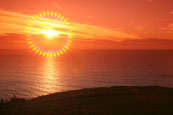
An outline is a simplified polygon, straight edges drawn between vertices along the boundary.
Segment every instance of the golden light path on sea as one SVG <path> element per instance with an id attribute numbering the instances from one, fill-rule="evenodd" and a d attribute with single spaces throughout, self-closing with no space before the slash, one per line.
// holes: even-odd
<path id="1" fill-rule="evenodd" d="M 69 34 L 70 29 L 68 28 L 69 22 L 63 16 L 55 12 L 51 12 L 47 11 L 48 12 L 43 12 L 33 16 L 31 20 L 29 22 L 25 30 L 33 34 L 27 34 L 27 43 L 29 44 L 29 48 L 31 48 L 34 53 L 40 56 L 48 58 L 54 58 L 63 54 L 68 50 L 71 45 L 71 38 Z M 44 44 L 49 42 L 49 47 L 51 47 L 52 48 L 48 48 L 43 45 L 40 45 L 41 42 L 39 41 L 44 40 Z M 50 39 L 54 39 L 54 41 L 50 41 Z M 58 43 L 58 40 L 62 42 L 60 43 Z M 39 36 L 39 40 L 36 39 L 38 39 L 37 36 Z M 56 43 L 59 44 L 60 45 L 56 45 Z M 62 41 L 63 38 L 63 43 Z"/>

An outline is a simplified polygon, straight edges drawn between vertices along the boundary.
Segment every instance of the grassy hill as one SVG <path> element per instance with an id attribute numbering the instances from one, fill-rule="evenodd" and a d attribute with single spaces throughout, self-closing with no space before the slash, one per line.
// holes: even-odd
<path id="1" fill-rule="evenodd" d="M 10 101 L 6 103 L 2 103 L 0 107 L 0 115 L 173 115 L 173 89 L 169 88 L 157 87 L 152 86 L 140 87 L 125 87 L 120 87 L 97 88 L 77 90 L 73 91 L 62 92 L 48 95 L 35 98 L 30 100 L 20 99 L 14 97 Z"/>

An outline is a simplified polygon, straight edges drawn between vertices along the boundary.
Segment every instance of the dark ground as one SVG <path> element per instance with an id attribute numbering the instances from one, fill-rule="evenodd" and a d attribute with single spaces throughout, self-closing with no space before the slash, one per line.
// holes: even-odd
<path id="1" fill-rule="evenodd" d="M 72 91 L 57 93 L 45 96 L 43 96 L 29 100 L 15 98 L 12 98 L 10 102 L 1 104 L 0 109 L 0 115 L 173 115 L 173 89 L 169 88 L 157 87 L 153 87 L 149 86 L 147 87 L 116 87 L 104 88 L 84 89 L 80 90 Z"/>

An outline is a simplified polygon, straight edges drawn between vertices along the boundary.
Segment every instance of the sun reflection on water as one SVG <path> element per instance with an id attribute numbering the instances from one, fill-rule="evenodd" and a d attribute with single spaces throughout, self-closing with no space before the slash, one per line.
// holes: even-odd
<path id="1" fill-rule="evenodd" d="M 43 64 L 42 68 L 43 67 L 42 73 L 43 71 L 43 77 L 41 82 L 42 92 L 43 90 L 45 94 L 52 93 L 56 92 L 58 89 L 59 82 L 58 82 L 60 75 L 60 74 L 55 65 L 55 60 L 52 58 L 48 58 L 44 60 Z"/>

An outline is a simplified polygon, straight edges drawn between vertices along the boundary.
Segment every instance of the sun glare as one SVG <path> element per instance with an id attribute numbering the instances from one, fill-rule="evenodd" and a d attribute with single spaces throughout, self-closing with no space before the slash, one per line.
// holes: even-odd
<path id="1" fill-rule="evenodd" d="M 68 32 L 69 32 L 69 22 L 64 17 L 59 14 L 55 12 L 51 12 L 47 11 L 48 12 L 43 12 L 33 16 L 31 20 L 28 24 L 29 27 L 27 29 L 30 31 L 37 30 L 35 31 L 39 33 L 33 34 L 32 33 L 28 35 L 27 39 L 29 46 L 35 54 L 36 54 L 43 57 L 50 58 L 54 58 L 58 56 L 62 55 L 68 50 L 71 45 L 71 38 Z M 47 39 L 51 39 L 59 37 L 59 40 L 64 42 L 57 42 L 57 40 L 53 40 L 41 42 L 37 41 L 35 38 L 39 37 L 34 35 L 40 35 L 40 34 L 44 35 L 46 38 Z M 57 46 L 61 45 L 60 46 L 60 47 Z M 47 47 L 51 46 L 50 47 L 50 48 Z M 50 46 L 45 46 L 48 45 Z M 61 34 L 61 38 L 60 36 Z M 41 35 L 40 37 L 42 37 Z"/>
<path id="2" fill-rule="evenodd" d="M 51 30 L 47 30 L 42 33 L 46 35 L 48 39 L 50 39 L 56 36 L 59 36 L 59 33 L 57 31 Z"/>

